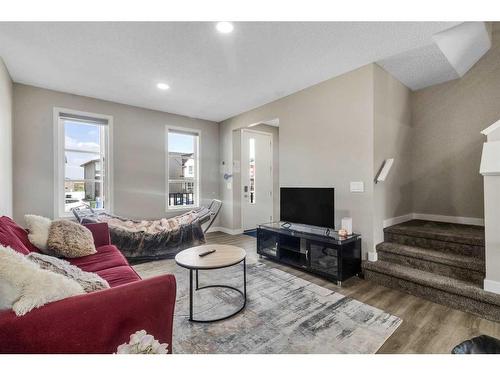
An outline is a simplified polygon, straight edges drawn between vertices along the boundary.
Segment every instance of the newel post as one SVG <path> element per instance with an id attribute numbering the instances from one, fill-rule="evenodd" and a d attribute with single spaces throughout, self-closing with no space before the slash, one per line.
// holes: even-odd
<path id="1" fill-rule="evenodd" d="M 480 172 L 484 179 L 485 248 L 486 276 L 484 282 L 484 290 L 500 294 L 500 120 L 494 124 L 480 132 L 487 137 L 487 141 L 483 145 Z"/>

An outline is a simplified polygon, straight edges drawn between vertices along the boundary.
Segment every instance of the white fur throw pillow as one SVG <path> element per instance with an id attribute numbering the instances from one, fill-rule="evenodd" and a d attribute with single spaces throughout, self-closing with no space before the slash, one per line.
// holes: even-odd
<path id="1" fill-rule="evenodd" d="M 88 272 L 84 271 L 78 267 L 70 264 L 68 261 L 51 256 L 34 252 L 27 255 L 27 258 L 39 265 L 42 269 L 46 269 L 59 274 L 63 275 L 72 279 L 79 283 L 87 293 L 103 289 L 109 288 L 108 282 L 95 273 Z"/>
<path id="2" fill-rule="evenodd" d="M 16 315 L 20 316 L 25 314 L 35 308 L 40 307 L 48 303 L 63 299 L 68 297 L 85 293 L 83 288 L 77 282 L 59 274 L 46 270 L 41 269 L 38 265 L 28 259 L 23 255 L 13 250 L 9 247 L 0 246 L 0 309 L 7 309 L 12 308 Z"/>
<path id="3" fill-rule="evenodd" d="M 43 252 L 47 252 L 47 244 L 49 235 L 49 231 L 52 221 L 48 218 L 36 215 L 25 215 L 24 217 L 29 231 L 28 236 L 29 241 Z"/>

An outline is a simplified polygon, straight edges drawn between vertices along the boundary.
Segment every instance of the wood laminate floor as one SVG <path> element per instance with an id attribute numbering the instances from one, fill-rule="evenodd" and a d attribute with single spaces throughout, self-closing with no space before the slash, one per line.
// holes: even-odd
<path id="1" fill-rule="evenodd" d="M 277 263 L 263 258 L 261 261 L 269 265 L 300 277 L 321 286 L 335 291 L 386 311 L 401 318 L 403 322 L 393 335 L 382 346 L 378 353 L 449 353 L 454 346 L 465 340 L 481 334 L 485 334 L 500 338 L 500 323 L 494 322 L 417 297 L 392 289 L 387 288 L 355 277 L 343 282 L 341 288 L 331 282 L 294 268 Z M 207 235 L 207 244 L 228 244 L 243 247 L 247 252 L 247 263 L 257 262 L 258 257 L 256 250 L 256 238 L 245 235 L 230 235 L 219 232 L 212 232 Z"/>

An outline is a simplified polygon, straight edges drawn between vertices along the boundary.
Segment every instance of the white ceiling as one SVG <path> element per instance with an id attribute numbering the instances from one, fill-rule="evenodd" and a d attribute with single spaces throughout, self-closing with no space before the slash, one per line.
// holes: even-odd
<path id="1" fill-rule="evenodd" d="M 369 63 L 378 62 L 389 71 L 400 69 L 398 78 L 404 83 L 412 81 L 410 88 L 423 86 L 454 78 L 443 66 L 433 47 L 433 34 L 455 26 L 458 22 L 321 22 L 314 23 L 294 22 L 237 22 L 232 34 L 218 34 L 212 22 L 112 23 L 2 23 L 0 25 L 0 54 L 15 82 L 215 121 L 220 121 Z M 415 53 L 421 50 L 425 64 L 417 63 L 412 67 L 402 69 L 390 58 L 398 60 L 405 53 Z M 157 81 L 170 84 L 170 90 L 161 91 L 156 88 Z"/>
<path id="2" fill-rule="evenodd" d="M 458 74 L 450 64 L 445 56 L 436 44 L 432 43 L 415 49 L 409 50 L 382 60 L 376 63 L 383 68 L 412 90 L 416 90 L 440 83 L 459 78 Z"/>
<path id="3" fill-rule="evenodd" d="M 491 25 L 484 22 L 464 22 L 464 23 L 434 35 L 433 39 L 442 52 L 445 54 L 448 60 L 460 77 L 461 77 L 489 50 L 492 44 Z"/>
<path id="4" fill-rule="evenodd" d="M 459 78 L 463 76 L 491 47 L 491 26 L 483 22 L 465 22 L 451 28 L 435 34 L 429 44 L 421 47 L 406 51 L 382 60 L 377 63 L 412 90 L 416 90 L 440 83 Z"/>

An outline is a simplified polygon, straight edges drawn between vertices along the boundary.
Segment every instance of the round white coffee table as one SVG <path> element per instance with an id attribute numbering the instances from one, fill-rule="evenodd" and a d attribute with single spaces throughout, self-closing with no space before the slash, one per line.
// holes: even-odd
<path id="1" fill-rule="evenodd" d="M 175 260 L 178 265 L 189 270 L 189 320 L 193 322 L 207 323 L 219 321 L 233 317 L 244 309 L 246 305 L 246 253 L 244 249 L 234 246 L 213 244 L 215 245 L 204 245 L 191 248 L 182 251 L 176 255 Z M 196 279 L 195 291 L 210 288 L 224 288 L 234 290 L 243 296 L 243 304 L 238 310 L 229 315 L 214 319 L 205 320 L 193 319 L 193 271 L 195 271 Z M 243 262 L 243 292 L 235 287 L 226 285 L 208 285 L 199 287 L 198 280 L 198 270 L 209 270 L 226 268 L 237 264 Z M 212 250 L 216 251 L 207 255 L 200 257 L 201 254 Z"/>

